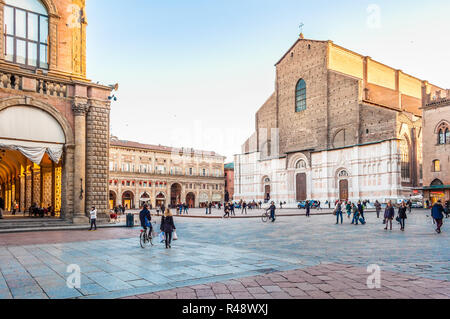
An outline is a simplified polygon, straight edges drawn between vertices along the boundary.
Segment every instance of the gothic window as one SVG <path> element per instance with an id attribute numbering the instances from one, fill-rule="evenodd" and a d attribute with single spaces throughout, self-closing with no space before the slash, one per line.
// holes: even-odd
<path id="1" fill-rule="evenodd" d="M 438 144 L 442 145 L 446 144 L 450 144 L 450 128 L 448 124 L 447 123 L 443 123 L 439 126 L 438 131 Z"/>
<path id="2" fill-rule="evenodd" d="M 301 112 L 305 110 L 306 110 L 307 106 L 306 101 L 306 82 L 302 79 L 300 79 L 296 87 L 296 112 Z"/>
<path id="3" fill-rule="evenodd" d="M 48 13 L 43 4 L 38 0 L 6 0 L 4 10 L 5 32 L 5 58 L 7 61 L 23 65 L 30 68 L 35 68 L 48 69 L 48 53 L 49 39 L 48 35 L 49 27 Z"/>
<path id="4" fill-rule="evenodd" d="M 410 147 L 408 141 L 404 138 L 400 141 L 400 145 L 401 165 L 401 176 L 403 180 L 407 180 L 409 181 L 411 177 L 410 160 Z"/>

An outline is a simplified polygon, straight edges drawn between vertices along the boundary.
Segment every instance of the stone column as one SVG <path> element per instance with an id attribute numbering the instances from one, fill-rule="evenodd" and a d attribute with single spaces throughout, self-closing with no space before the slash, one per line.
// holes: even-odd
<path id="1" fill-rule="evenodd" d="M 86 115 L 89 107 L 87 103 L 83 103 L 78 101 L 74 101 L 72 107 L 74 113 L 75 131 L 75 140 L 74 163 L 74 195 L 73 202 L 74 200 L 73 222 L 75 224 L 83 224 L 88 222 L 88 218 L 86 214 L 85 200 L 86 196 L 86 173 Z"/>

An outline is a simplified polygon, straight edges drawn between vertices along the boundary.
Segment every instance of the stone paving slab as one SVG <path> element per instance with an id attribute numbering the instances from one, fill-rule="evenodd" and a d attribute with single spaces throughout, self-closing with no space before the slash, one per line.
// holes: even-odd
<path id="1" fill-rule="evenodd" d="M 125 297 L 121 299 L 217 299 L 225 300 L 240 299 L 367 299 L 450 299 L 450 282 L 427 279 L 386 271 L 381 271 L 381 288 L 370 289 L 366 284 L 369 273 L 365 269 L 348 265 L 329 263 L 309 268 L 293 270 L 231 280 L 227 281 L 186 287 L 133 296 Z M 418 285 L 424 285 L 428 288 L 422 288 Z"/>

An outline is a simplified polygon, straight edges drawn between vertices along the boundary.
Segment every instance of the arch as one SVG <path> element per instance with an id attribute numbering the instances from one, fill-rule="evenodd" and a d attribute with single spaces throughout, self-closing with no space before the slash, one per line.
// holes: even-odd
<path id="1" fill-rule="evenodd" d="M 24 96 L 26 97 L 15 97 L 0 99 L 0 112 L 8 108 L 16 106 L 28 106 L 37 108 L 47 112 L 60 124 L 65 136 L 65 144 L 68 146 L 74 146 L 74 133 L 70 124 L 66 118 L 54 107 L 51 105 L 34 99 L 30 97 Z"/>
<path id="2" fill-rule="evenodd" d="M 444 185 L 442 181 L 440 179 L 436 179 L 429 185 L 432 186 L 442 186 Z"/>
<path id="3" fill-rule="evenodd" d="M 196 198 L 194 193 L 193 192 L 189 192 L 186 196 L 186 202 L 185 202 L 188 206 L 190 208 L 194 208 L 195 206 L 195 198 Z"/>
<path id="4" fill-rule="evenodd" d="M 36 2 L 40 2 L 44 7 L 46 10 L 48 15 L 51 16 L 58 17 L 59 19 L 59 14 L 56 6 L 53 0 L 35 0 Z M 21 7 L 19 4 L 18 6 L 16 2 L 14 2 L 13 4 L 11 0 L 5 0 L 5 4 L 11 5 L 17 7 Z"/>
<path id="5" fill-rule="evenodd" d="M 339 168 L 336 172 L 336 177 L 338 180 L 343 179 L 347 179 L 351 176 L 350 175 L 349 171 L 345 168 Z"/>
<path id="6" fill-rule="evenodd" d="M 182 188 L 181 184 L 177 183 L 173 183 L 170 188 L 170 204 L 173 208 L 174 207 L 181 202 L 181 196 Z"/>
<path id="7" fill-rule="evenodd" d="M 111 190 L 109 192 L 109 202 L 110 210 L 114 209 L 117 205 L 117 196 L 116 192 L 115 192 Z"/>
<path id="8" fill-rule="evenodd" d="M 128 190 L 126 191 L 124 191 L 122 195 L 122 204 L 125 208 L 129 209 L 133 209 L 134 207 L 134 194 L 132 191 Z"/>
<path id="9" fill-rule="evenodd" d="M 288 168 L 295 169 L 296 169 L 297 163 L 301 160 L 303 160 L 306 164 L 306 169 L 309 169 L 309 161 L 307 157 L 303 153 L 299 153 L 289 159 L 288 164 Z"/>
<path id="10" fill-rule="evenodd" d="M 411 144 L 409 139 L 407 135 L 404 135 L 399 144 L 400 161 L 401 169 L 401 179 L 407 182 L 411 181 Z"/>
<path id="11" fill-rule="evenodd" d="M 307 106 L 307 88 L 306 83 L 304 79 L 300 79 L 297 83 L 296 87 L 295 100 L 295 112 L 301 112 L 305 110 L 306 110 Z"/>
<path id="12" fill-rule="evenodd" d="M 345 136 L 346 138 L 345 129 L 341 129 L 337 131 L 334 136 L 333 139 L 332 143 L 333 147 L 338 148 L 345 147 L 346 145 L 346 141 Z"/>
<path id="13" fill-rule="evenodd" d="M 28 10 L 34 12 L 45 15 L 47 15 L 57 10 L 52 0 L 14 0 L 14 2 L 10 0 L 5 0 L 5 4 Z"/>
<path id="14" fill-rule="evenodd" d="M 0 111 L 0 137 L 7 139 L 17 139 L 27 141 L 40 141 L 61 144 L 65 144 L 65 135 L 61 126 L 57 120 L 47 112 L 38 108 L 27 106 L 22 106 L 12 106 L 4 110 Z"/>
<path id="15" fill-rule="evenodd" d="M 438 133 L 441 128 L 449 127 L 450 129 L 450 124 L 449 122 L 445 120 L 441 120 L 435 127 L 434 132 L 435 134 L 439 134 Z"/>

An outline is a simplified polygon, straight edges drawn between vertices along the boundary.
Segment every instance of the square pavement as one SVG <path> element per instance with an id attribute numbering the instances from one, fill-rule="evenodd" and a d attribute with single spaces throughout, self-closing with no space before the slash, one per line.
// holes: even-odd
<path id="1" fill-rule="evenodd" d="M 450 279 L 450 249 L 447 244 L 450 238 L 445 225 L 443 234 L 437 235 L 434 231 L 432 221 L 424 210 L 416 210 L 408 217 L 405 232 L 401 232 L 395 223 L 393 231 L 385 231 L 381 220 L 368 213 L 366 225 L 352 225 L 346 218 L 343 225 L 335 225 L 335 216 L 291 217 L 279 217 L 275 223 L 262 223 L 260 219 L 241 219 L 221 220 L 176 218 L 177 232 L 180 239 L 172 244 L 172 249 L 166 250 L 163 244 L 157 243 L 152 247 L 143 250 L 139 245 L 139 228 L 129 229 L 99 230 L 84 241 L 80 239 L 81 235 L 67 231 L 57 236 L 62 238 L 74 235 L 74 242 L 53 242 L 20 245 L 20 235 L 14 234 L 19 245 L 0 245 L 0 298 L 64 299 L 69 298 L 120 298 L 132 296 L 145 296 L 153 298 L 210 298 L 345 298 L 350 297 L 393 298 L 423 296 L 442 298 L 448 297 L 448 283 Z M 382 290 L 368 292 L 365 283 L 368 275 L 366 268 L 371 264 L 379 265 L 386 280 Z M 81 270 L 81 287 L 77 289 L 68 288 L 66 282 L 69 275 L 66 268 L 70 265 L 78 265 Z M 216 284 L 232 282 L 231 287 Z M 40 236 L 52 236 L 45 231 Z M 197 290 L 189 287 L 202 287 Z M 301 276 L 292 272 L 301 272 Z"/>

